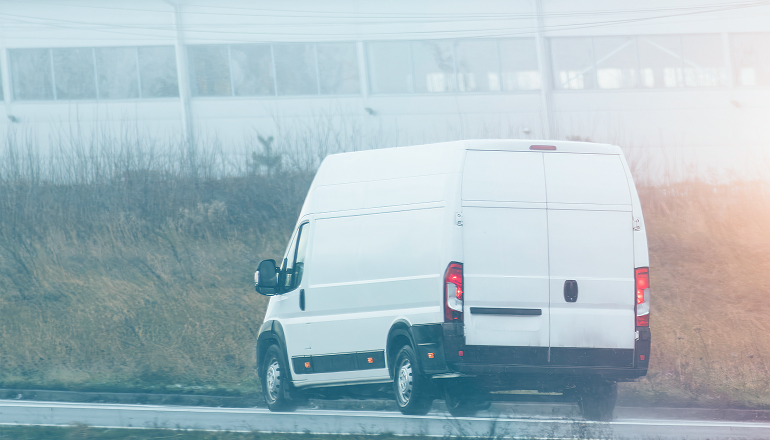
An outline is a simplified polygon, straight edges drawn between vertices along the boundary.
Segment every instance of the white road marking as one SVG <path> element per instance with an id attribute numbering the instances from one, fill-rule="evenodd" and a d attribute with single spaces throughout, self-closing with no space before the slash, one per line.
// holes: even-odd
<path id="1" fill-rule="evenodd" d="M 490 421 L 495 420 L 516 423 L 562 424 L 609 425 L 632 425 L 719 427 L 737 427 L 764 428 L 770 430 L 770 423 L 760 422 L 744 422 L 709 420 L 681 420 L 659 419 L 622 419 L 609 422 L 602 422 L 563 418 L 506 418 L 502 419 L 489 417 L 460 417 L 454 418 L 447 414 L 443 414 L 416 416 L 406 416 L 394 411 L 327 410 L 298 410 L 293 412 L 275 413 L 263 408 L 229 408 L 174 406 L 131 404 L 112 404 L 34 401 L 0 400 L 0 407 L 57 408 L 92 410 L 110 410 L 148 412 L 190 413 L 255 414 L 268 414 L 276 416 L 308 415 L 313 416 L 328 416 L 362 418 L 447 420 L 478 421 Z M 9 423 L 0 422 L 0 425 L 9 425 Z"/>

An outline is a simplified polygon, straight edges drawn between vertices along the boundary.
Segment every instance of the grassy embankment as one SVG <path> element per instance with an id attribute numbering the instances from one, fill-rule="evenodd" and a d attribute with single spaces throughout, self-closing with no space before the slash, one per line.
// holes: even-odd
<path id="1" fill-rule="evenodd" d="M 254 376 L 254 343 L 266 301 L 251 289 L 252 270 L 261 258 L 280 256 L 311 177 L 310 173 L 285 171 L 270 177 L 250 172 L 193 173 L 168 161 L 163 166 L 122 158 L 123 168 L 112 165 L 99 168 L 93 160 L 53 168 L 70 170 L 56 185 L 21 166 L 2 170 L 0 185 L 0 385 L 8 387 L 181 391 L 198 388 L 252 392 L 259 388 Z M 770 267 L 770 200 L 765 186 L 747 182 L 724 186 L 692 182 L 666 187 L 640 188 L 650 244 L 653 297 L 652 328 L 654 340 L 650 376 L 621 390 L 629 399 L 770 407 L 770 306 L 766 276 Z"/>
<path id="2" fill-rule="evenodd" d="M 236 167 L 226 162 L 204 168 L 218 158 L 200 153 L 195 161 L 188 152 L 170 149 L 156 155 L 145 145 L 126 145 L 110 150 L 98 146 L 88 151 L 62 150 L 51 158 L 25 157 L 21 148 L 9 144 L 0 164 L 0 385 L 7 387 L 119 390 L 135 389 L 192 390 L 200 387 L 252 391 L 259 387 L 253 373 L 255 340 L 267 300 L 253 291 L 253 270 L 263 257 L 280 255 L 313 175 L 271 168 L 271 176 L 262 175 L 255 156 Z"/>
<path id="3" fill-rule="evenodd" d="M 708 405 L 730 404 L 770 408 L 770 319 L 770 303 L 766 299 L 770 291 L 766 279 L 770 269 L 770 189 L 766 184 L 754 182 L 736 182 L 730 185 L 711 185 L 701 182 L 692 182 L 666 187 L 646 187 L 640 189 L 648 233 L 651 264 L 653 350 L 649 375 L 631 388 L 647 399 L 662 401 L 693 401 Z"/>

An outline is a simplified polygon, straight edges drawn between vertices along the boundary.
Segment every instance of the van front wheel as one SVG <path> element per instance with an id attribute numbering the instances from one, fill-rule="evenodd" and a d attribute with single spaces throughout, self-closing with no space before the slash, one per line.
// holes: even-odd
<path id="1" fill-rule="evenodd" d="M 260 379 L 265 400 L 270 411 L 292 411 L 297 408 L 290 398 L 289 393 L 290 382 L 288 372 L 288 367 L 285 363 L 280 349 L 275 344 L 268 348 L 265 358 L 265 366 L 262 372 Z"/>
<path id="2" fill-rule="evenodd" d="M 413 349 L 407 345 L 402 348 L 398 353 L 395 364 L 394 373 L 394 390 L 396 397 L 396 401 L 401 412 L 406 415 L 423 415 L 428 413 L 432 405 L 432 399 L 430 393 L 430 384 L 427 378 L 420 374 L 417 368 L 416 361 L 416 356 Z"/>

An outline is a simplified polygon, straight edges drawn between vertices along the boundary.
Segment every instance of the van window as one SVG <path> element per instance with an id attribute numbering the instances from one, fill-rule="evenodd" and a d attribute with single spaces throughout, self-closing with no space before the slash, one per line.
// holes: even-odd
<path id="1" fill-rule="evenodd" d="M 296 258 L 294 266 L 293 289 L 299 286 L 301 282 L 304 271 L 304 264 L 309 233 L 308 228 L 307 229 L 308 223 L 305 223 L 300 226 L 300 232 L 296 255 Z"/>
<path id="2" fill-rule="evenodd" d="M 296 234 L 293 238 L 287 250 L 282 266 L 284 292 L 288 292 L 297 288 L 300 284 L 304 268 L 305 252 L 307 244 L 307 227 L 308 223 L 303 223 L 299 228 Z"/>

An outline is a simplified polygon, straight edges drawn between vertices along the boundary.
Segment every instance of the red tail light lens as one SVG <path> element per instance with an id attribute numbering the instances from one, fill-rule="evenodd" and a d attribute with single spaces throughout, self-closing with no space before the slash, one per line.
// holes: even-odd
<path id="1" fill-rule="evenodd" d="M 644 291 L 649 288 L 649 272 L 648 268 L 637 268 L 636 271 L 636 303 L 640 304 L 644 303 Z"/>
<path id="2" fill-rule="evenodd" d="M 463 267 L 461 263 L 453 262 L 449 264 L 445 273 L 444 284 L 444 300 L 445 322 L 463 322 Z"/>
<path id="3" fill-rule="evenodd" d="M 650 291 L 649 268 L 637 268 L 635 272 L 636 298 L 636 326 L 643 327 L 649 326 L 650 302 Z"/>

